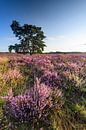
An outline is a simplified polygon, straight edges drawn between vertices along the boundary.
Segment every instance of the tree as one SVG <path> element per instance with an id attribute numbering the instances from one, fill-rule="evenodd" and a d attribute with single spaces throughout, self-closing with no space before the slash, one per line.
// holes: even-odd
<path id="1" fill-rule="evenodd" d="M 43 41 L 45 37 L 44 34 L 44 33 L 41 29 L 41 27 L 36 27 L 35 25 L 31 25 L 25 24 L 22 26 L 18 23 L 20 22 L 14 21 L 13 21 L 11 25 L 11 28 L 16 37 L 18 37 L 18 40 L 20 40 L 20 44 L 15 44 L 13 49 L 18 53 L 18 52 L 27 53 L 33 54 L 36 53 L 42 53 L 42 50 L 43 52 L 45 46 L 47 46 L 43 43 L 45 42 Z"/>
<path id="2" fill-rule="evenodd" d="M 13 49 L 16 53 L 18 53 L 20 52 L 19 49 L 20 51 L 19 47 L 20 49 L 20 44 L 15 43 L 17 44 L 13 45 L 10 45 L 8 48 L 9 52 L 11 53 Z"/>
<path id="3" fill-rule="evenodd" d="M 15 47 L 12 45 L 11 44 L 8 48 L 8 49 L 11 54 L 12 51 L 12 49 L 13 51 Z"/>

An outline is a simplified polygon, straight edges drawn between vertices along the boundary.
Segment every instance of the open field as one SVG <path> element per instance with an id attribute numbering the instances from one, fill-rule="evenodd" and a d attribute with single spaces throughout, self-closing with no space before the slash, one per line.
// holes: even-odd
<path id="1" fill-rule="evenodd" d="M 44 54 L 38 55 L 38 54 L 30 56 L 30 55 L 15 54 L 5 53 L 0 53 L 0 130 L 86 130 L 86 125 L 85 127 L 86 121 L 86 55 L 85 53 L 75 54 Z"/>

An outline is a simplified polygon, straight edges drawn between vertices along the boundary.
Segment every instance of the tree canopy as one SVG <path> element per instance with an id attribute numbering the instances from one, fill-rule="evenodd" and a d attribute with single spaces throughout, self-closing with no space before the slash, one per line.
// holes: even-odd
<path id="1" fill-rule="evenodd" d="M 18 39 L 20 42 L 19 44 L 11 45 L 10 45 L 8 49 L 9 49 L 10 53 L 12 50 L 15 50 L 15 52 L 20 53 L 28 53 L 32 54 L 37 53 L 42 53 L 42 50 L 43 52 L 45 46 L 46 46 L 44 43 L 44 39 L 45 37 L 44 32 L 43 32 L 41 27 L 38 27 L 34 25 L 31 25 L 25 24 L 22 26 L 15 20 L 16 21 L 12 21 L 11 28 L 16 37 L 18 37 Z"/>

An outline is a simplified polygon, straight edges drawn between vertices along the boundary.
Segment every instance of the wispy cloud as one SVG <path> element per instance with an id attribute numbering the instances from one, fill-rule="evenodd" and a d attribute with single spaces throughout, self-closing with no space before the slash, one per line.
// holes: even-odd
<path id="1" fill-rule="evenodd" d="M 82 45 L 86 45 L 86 43 L 82 43 L 84 44 L 80 44 Z"/>
<path id="2" fill-rule="evenodd" d="M 45 43 L 47 46 L 45 49 L 45 51 L 86 51 L 86 35 L 84 34 L 85 35 L 75 36 L 60 35 L 54 36 L 48 36 L 45 41 Z M 16 37 L 10 36 L 12 37 L 6 36 L 2 37 L 0 37 L 0 42 L 2 50 L 0 50 L 0 51 L 4 50 L 8 50 L 8 46 L 11 44 L 19 43 L 18 42 L 18 41 Z"/>
<path id="3" fill-rule="evenodd" d="M 56 36 L 51 36 L 47 37 L 47 40 L 56 41 L 57 40 L 61 40 L 65 38 L 65 36 L 63 35 L 60 35 Z"/>
<path id="4" fill-rule="evenodd" d="M 85 45 L 86 45 L 86 35 L 84 34 L 85 35 L 75 36 L 70 36 L 64 35 L 66 36 L 62 35 L 61 35 L 49 37 L 46 39 L 47 49 L 46 47 L 45 51 L 86 51 L 86 47 L 82 46 Z"/>

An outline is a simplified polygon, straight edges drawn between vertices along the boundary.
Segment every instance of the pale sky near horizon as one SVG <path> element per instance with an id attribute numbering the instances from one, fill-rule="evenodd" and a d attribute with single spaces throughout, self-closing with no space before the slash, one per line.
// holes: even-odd
<path id="1" fill-rule="evenodd" d="M 86 0 L 0 0 L 0 51 L 8 51 L 8 46 L 11 44 L 15 44 L 17 41 L 17 37 L 16 39 L 10 27 L 12 20 L 17 20 L 22 25 L 26 23 L 29 24 L 34 24 L 37 26 L 41 26 L 46 36 L 45 42 L 47 46 L 45 49 L 45 51 L 77 51 L 86 52 Z"/>

